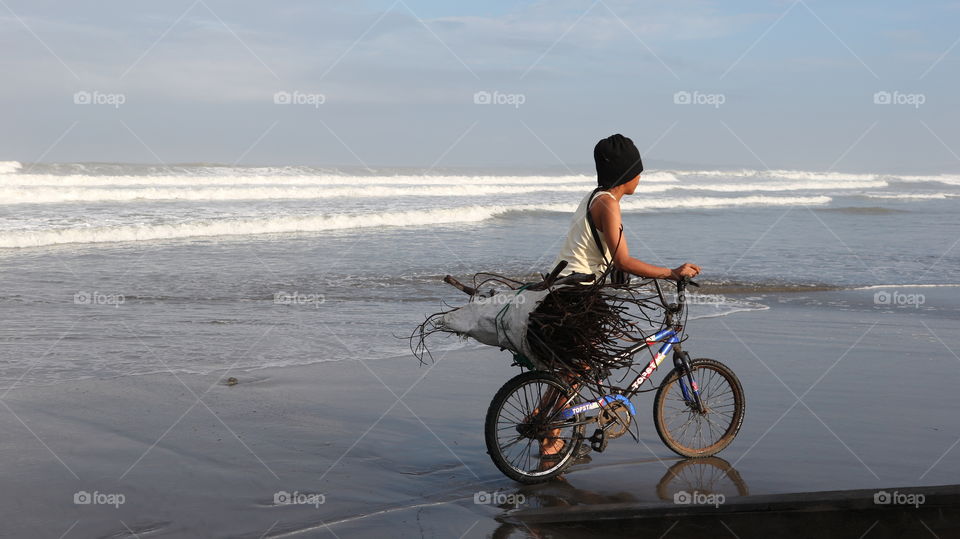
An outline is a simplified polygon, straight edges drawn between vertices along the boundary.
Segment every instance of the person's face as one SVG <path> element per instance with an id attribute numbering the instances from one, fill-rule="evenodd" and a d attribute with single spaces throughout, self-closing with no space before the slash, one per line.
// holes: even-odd
<path id="1" fill-rule="evenodd" d="M 639 184 L 640 176 L 639 174 L 634 178 L 625 184 L 626 189 L 625 190 L 625 194 L 632 195 L 635 191 Z"/>

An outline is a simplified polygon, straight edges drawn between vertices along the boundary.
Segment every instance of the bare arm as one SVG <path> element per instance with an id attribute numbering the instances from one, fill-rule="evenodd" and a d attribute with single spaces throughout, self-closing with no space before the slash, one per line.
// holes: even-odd
<path id="1" fill-rule="evenodd" d="M 622 224 L 620 209 L 617 201 L 607 196 L 602 196 L 596 200 L 590 210 L 598 231 L 602 233 L 608 247 L 613 254 L 613 262 L 616 268 L 628 273 L 644 277 L 667 279 L 678 279 L 683 276 L 694 277 L 700 273 L 700 267 L 694 264 L 686 263 L 675 269 L 666 268 L 647 263 L 630 256 L 626 237 L 620 233 Z"/>

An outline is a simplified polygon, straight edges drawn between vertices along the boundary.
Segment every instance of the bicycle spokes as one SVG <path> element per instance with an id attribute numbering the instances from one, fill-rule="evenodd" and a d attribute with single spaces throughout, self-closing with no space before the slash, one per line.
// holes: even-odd
<path id="1" fill-rule="evenodd" d="M 691 369 L 685 373 L 678 371 L 665 382 L 658 397 L 656 419 L 659 432 L 665 443 L 675 451 L 686 456 L 699 456 L 705 454 L 712 454 L 726 446 L 736 434 L 742 421 L 743 411 L 742 389 L 732 372 L 721 364 L 710 360 L 698 360 L 692 364 Z"/>
<path id="2" fill-rule="evenodd" d="M 563 413 L 577 396 L 569 387 L 564 387 L 553 380 L 542 378 L 530 380 L 512 389 L 502 400 L 496 413 L 494 449 L 498 452 L 507 466 L 518 473 L 532 476 L 547 473 L 565 462 L 579 441 L 579 432 L 583 428 L 570 418 L 564 418 Z"/>

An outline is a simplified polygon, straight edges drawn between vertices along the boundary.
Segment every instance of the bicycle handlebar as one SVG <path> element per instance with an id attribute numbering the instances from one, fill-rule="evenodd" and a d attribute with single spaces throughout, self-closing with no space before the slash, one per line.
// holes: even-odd
<path id="1" fill-rule="evenodd" d="M 689 284 L 695 287 L 700 287 L 700 284 L 687 277 L 683 277 L 676 281 L 678 303 L 668 303 L 659 284 L 659 279 L 653 279 L 656 290 L 661 302 L 665 309 L 669 320 L 672 320 L 672 315 L 681 312 L 685 303 L 685 287 Z"/>

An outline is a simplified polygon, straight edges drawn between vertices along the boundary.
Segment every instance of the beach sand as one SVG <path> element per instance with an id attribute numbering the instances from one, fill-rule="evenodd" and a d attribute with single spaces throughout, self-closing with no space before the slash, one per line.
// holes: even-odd
<path id="1" fill-rule="evenodd" d="M 507 353 L 476 346 L 437 354 L 438 362 L 421 367 L 411 356 L 372 361 L 354 360 L 211 375 L 151 375 L 75 381 L 40 387 L 16 387 L 2 398 L 0 457 L 5 464 L 3 535 L 19 537 L 119 537 L 123 536 L 258 537 L 299 533 L 311 537 L 482 537 L 511 532 L 531 537 L 535 530 L 515 529 L 495 519 L 511 508 L 658 501 L 669 505 L 678 489 L 714 489 L 728 496 L 953 484 L 960 483 L 960 461 L 957 457 L 960 360 L 951 350 L 960 350 L 960 288 L 897 288 L 898 292 L 925 294 L 923 307 L 875 305 L 876 290 L 825 291 L 771 295 L 761 298 L 771 309 L 690 321 L 687 349 L 693 357 L 715 357 L 735 369 L 746 391 L 747 413 L 739 438 L 714 461 L 691 464 L 676 457 L 659 441 L 651 421 L 652 393 L 636 398 L 641 444 L 625 436 L 554 482 L 524 488 L 501 475 L 484 452 L 483 425 L 485 411 L 496 389 L 517 372 Z M 297 493 L 304 504 L 274 503 L 277 492 Z M 494 492 L 521 504 L 481 504 Z M 77 492 L 89 492 L 94 504 L 75 504 Z M 235 375 L 239 383 L 230 387 L 221 380 Z"/>

